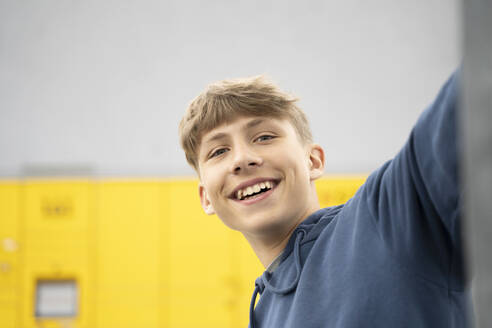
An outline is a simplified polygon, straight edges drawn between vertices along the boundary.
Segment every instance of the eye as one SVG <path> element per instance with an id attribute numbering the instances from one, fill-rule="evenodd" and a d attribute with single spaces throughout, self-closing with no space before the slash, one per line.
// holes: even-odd
<path id="1" fill-rule="evenodd" d="M 210 158 L 217 157 L 215 156 L 219 156 L 228 151 L 228 149 L 226 148 L 220 148 L 214 151 L 210 154 Z"/>
<path id="2" fill-rule="evenodd" d="M 275 138 L 275 136 L 271 135 L 262 135 L 255 139 L 255 141 L 263 142 L 261 141 L 267 141 Z"/>

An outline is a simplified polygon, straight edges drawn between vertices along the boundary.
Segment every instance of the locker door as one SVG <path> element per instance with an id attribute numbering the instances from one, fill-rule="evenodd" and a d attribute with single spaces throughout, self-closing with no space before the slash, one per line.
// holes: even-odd
<path id="1" fill-rule="evenodd" d="M 159 182 L 147 181 L 105 181 L 100 183 L 98 193 L 98 218 L 97 241 L 98 248 L 97 263 L 97 327 L 102 328 L 108 327 L 129 328 L 139 327 L 152 328 L 160 327 L 161 316 L 160 312 L 166 310 L 161 308 L 161 294 L 164 287 L 160 284 L 161 280 L 161 261 L 165 260 L 165 255 L 161 255 L 161 239 L 166 234 L 161 231 L 162 218 L 161 209 L 163 200 L 162 187 Z"/>
<path id="2" fill-rule="evenodd" d="M 92 205 L 93 184 L 86 180 L 28 180 L 22 184 L 22 205 L 23 265 L 22 286 L 21 327 L 90 327 L 90 319 L 93 308 L 89 298 L 93 282 L 91 274 L 92 265 L 91 258 L 91 237 L 93 233 L 91 222 L 93 215 Z"/>
<path id="3" fill-rule="evenodd" d="M 198 327 L 223 328 L 233 326 L 235 309 L 234 280 L 231 257 L 235 256 L 232 247 L 231 233 L 220 220 L 217 216 L 209 216 L 204 213 L 200 205 L 198 194 L 198 182 L 194 180 L 170 182 L 170 233 L 169 237 L 170 245 L 170 282 L 169 327 L 193 328 Z"/>
<path id="4" fill-rule="evenodd" d="M 18 297 L 19 293 L 19 276 L 20 272 L 19 263 L 19 215 L 19 183 L 15 181 L 9 182 L 3 180 L 0 184 L 0 327 L 9 328 L 13 328 L 18 326 L 17 318 L 18 312 L 17 312 L 19 301 Z"/>

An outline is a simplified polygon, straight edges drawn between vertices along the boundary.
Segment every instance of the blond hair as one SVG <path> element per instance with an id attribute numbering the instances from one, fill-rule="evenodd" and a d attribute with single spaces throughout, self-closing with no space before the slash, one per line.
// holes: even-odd
<path id="1" fill-rule="evenodd" d="M 248 78 L 219 81 L 210 85 L 190 103 L 179 125 L 180 142 L 189 164 L 198 172 L 198 153 L 202 135 L 225 123 L 230 122 L 239 116 L 255 116 L 288 119 L 295 129 L 300 139 L 304 143 L 312 142 L 312 136 L 305 113 L 296 105 L 297 98 L 282 91 L 274 84 L 263 76 L 256 76 Z"/>

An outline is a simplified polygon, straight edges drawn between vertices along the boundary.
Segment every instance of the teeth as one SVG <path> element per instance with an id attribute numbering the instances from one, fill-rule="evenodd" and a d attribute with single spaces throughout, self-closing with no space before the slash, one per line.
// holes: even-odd
<path id="1" fill-rule="evenodd" d="M 263 189 L 271 189 L 272 187 L 272 182 L 268 181 L 264 181 L 266 182 L 261 182 L 255 185 L 247 187 L 247 188 L 237 191 L 236 196 L 236 198 L 240 200 L 255 193 L 259 192 Z"/>

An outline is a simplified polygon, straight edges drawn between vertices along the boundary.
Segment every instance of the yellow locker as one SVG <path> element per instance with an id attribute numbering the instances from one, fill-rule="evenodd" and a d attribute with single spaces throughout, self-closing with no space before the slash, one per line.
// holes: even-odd
<path id="1" fill-rule="evenodd" d="M 96 293 L 97 315 L 97 327 L 103 328 L 110 327 L 127 328 L 142 327 L 149 328 L 165 326 L 165 309 L 161 309 L 167 295 L 165 281 L 166 274 L 163 263 L 167 262 L 167 255 L 162 253 L 167 249 L 162 244 L 170 237 L 165 220 L 169 219 L 161 214 L 167 202 L 167 196 L 161 183 L 153 181 L 106 181 L 100 182 L 97 193 L 99 211 L 98 216 L 97 243 L 97 284 Z"/>
<path id="2" fill-rule="evenodd" d="M 91 239 L 93 228 L 92 217 L 93 219 L 92 183 L 86 180 L 73 180 L 69 181 L 55 180 L 31 180 L 23 182 L 22 201 L 23 270 L 22 283 L 21 327 L 92 327 L 90 320 L 93 309 L 88 297 L 93 282 L 92 275 L 93 266 L 91 260 Z"/>
<path id="3" fill-rule="evenodd" d="M 7 327 L 75 327 L 79 328 L 134 327 L 156 328 L 173 327 L 246 327 L 249 319 L 249 304 L 255 278 L 265 270 L 242 235 L 225 227 L 218 217 L 205 215 L 198 200 L 198 180 L 81 180 L 30 180 L 22 182 L 1 182 L 0 188 L 0 327 Z M 316 182 L 321 207 L 340 204 L 348 200 L 365 180 L 365 176 L 325 177 Z M 50 316 L 52 309 L 43 302 L 55 295 L 74 302 L 72 314 L 66 305 Z"/>
<path id="4" fill-rule="evenodd" d="M 342 204 L 348 201 L 365 181 L 368 176 L 362 175 L 352 175 L 350 176 L 326 176 L 316 181 L 316 186 L 319 200 L 321 208 Z"/>
<path id="5" fill-rule="evenodd" d="M 168 215 L 170 222 L 170 233 L 169 237 L 170 245 L 170 282 L 169 327 L 180 328 L 208 327 L 212 328 L 231 327 L 235 321 L 234 314 L 237 310 L 236 296 L 234 292 L 236 275 L 234 275 L 233 260 L 235 256 L 233 247 L 232 232 L 215 216 L 209 216 L 204 213 L 200 205 L 198 194 L 198 182 L 195 180 L 170 182 L 170 211 Z"/>
<path id="6" fill-rule="evenodd" d="M 5 328 L 13 328 L 18 326 L 18 312 L 19 300 L 18 296 L 20 288 L 19 283 L 20 267 L 19 254 L 20 250 L 19 231 L 19 199 L 20 191 L 18 181 L 2 181 L 0 184 L 0 327 Z"/>

